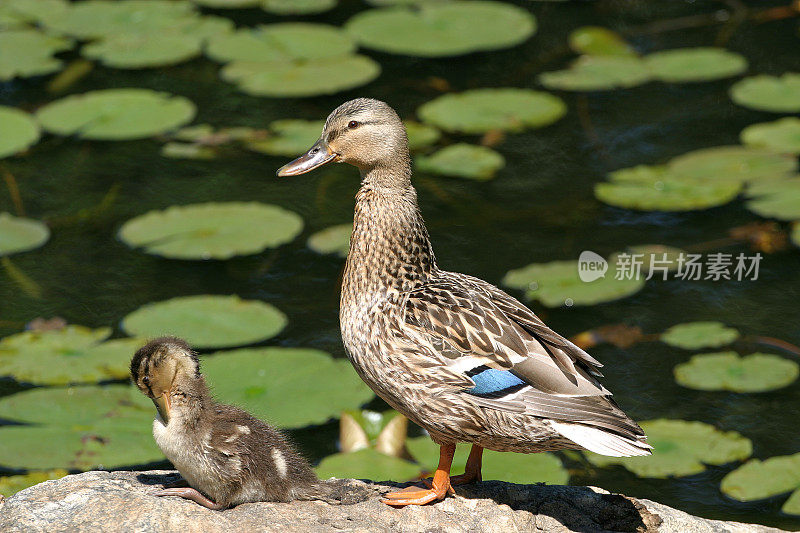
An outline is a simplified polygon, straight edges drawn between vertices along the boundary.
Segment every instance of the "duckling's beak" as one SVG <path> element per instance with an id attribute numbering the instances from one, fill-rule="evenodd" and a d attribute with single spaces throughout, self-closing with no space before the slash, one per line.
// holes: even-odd
<path id="1" fill-rule="evenodd" d="M 158 397 L 152 399 L 161 418 L 166 425 L 169 421 L 169 415 L 170 409 L 168 397 L 168 393 L 166 393 Z"/>
<path id="2" fill-rule="evenodd" d="M 339 159 L 339 154 L 333 152 L 324 140 L 320 138 L 305 154 L 283 166 L 277 172 L 277 176 L 281 177 L 292 176 L 303 174 L 323 165 Z"/>

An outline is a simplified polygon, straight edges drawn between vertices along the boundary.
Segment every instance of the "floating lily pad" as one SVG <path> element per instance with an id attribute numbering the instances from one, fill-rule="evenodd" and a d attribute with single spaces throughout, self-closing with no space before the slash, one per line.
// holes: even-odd
<path id="1" fill-rule="evenodd" d="M 546 88 L 573 91 L 592 91 L 634 87 L 645 83 L 651 79 L 651 75 L 643 60 L 635 56 L 606 55 L 600 56 L 586 55 L 578 58 L 566 69 L 558 71 L 546 72 L 539 76 L 539 80 Z"/>
<path id="2" fill-rule="evenodd" d="M 791 221 L 800 219 L 800 178 L 791 178 L 793 179 L 777 180 L 752 184 L 747 190 L 747 194 L 751 199 L 745 204 L 749 210 L 764 217 L 773 218 L 781 220 Z"/>
<path id="3" fill-rule="evenodd" d="M 16 217 L 8 213 L 0 213 L 0 257 L 34 249 L 39 247 L 46 243 L 50 236 L 50 232 L 47 226 L 41 222 L 26 218 Z"/>
<path id="4" fill-rule="evenodd" d="M 783 506 L 782 511 L 791 514 L 800 514 L 800 508 L 797 507 L 800 490 L 800 453 L 792 455 L 771 457 L 765 460 L 751 459 L 741 466 L 728 474 L 722 479 L 720 488 L 723 493 L 739 501 L 753 501 L 767 498 L 792 491 L 794 492 Z"/>
<path id="5" fill-rule="evenodd" d="M 152 436 L 153 407 L 149 400 L 131 386 L 113 385 L 104 387 L 90 386 L 63 388 L 39 388 L 21 392 L 0 399 L 0 418 L 37 425 L 3 426 L 0 430 L 0 464 L 10 467 L 42 470 L 53 468 L 86 470 L 92 468 L 112 468 L 147 463 L 164 459 Z"/>
<path id="6" fill-rule="evenodd" d="M 36 30 L 28 29 L 21 29 L 0 32 L 0 49 L 7 52 L 0 54 L 0 81 L 6 81 L 18 77 L 27 77 L 48 74 L 60 70 L 63 64 L 61 60 L 54 58 L 53 55 L 59 52 L 71 49 L 73 44 L 70 40 L 44 34 Z M 7 53 L 11 49 L 14 53 Z"/>
<path id="7" fill-rule="evenodd" d="M 366 56 L 351 54 L 336 57 L 303 61 L 293 61 L 255 62 L 235 61 L 225 66 L 221 72 L 222 78 L 237 85 L 241 91 L 255 96 L 278 97 L 304 97 L 335 93 L 367 84 L 377 78 L 381 70 L 379 64 Z"/>
<path id="8" fill-rule="evenodd" d="M 280 333 L 287 324 L 287 318 L 282 312 L 273 306 L 264 302 L 253 300 L 243 300 L 236 296 L 199 295 L 178 298 L 147 304 L 127 315 L 123 320 L 121 326 L 129 334 L 141 337 L 156 337 L 166 335 L 173 335 L 185 339 L 192 346 L 198 348 L 214 348 L 238 346 L 250 344 L 268 339 Z"/>
<path id="9" fill-rule="evenodd" d="M 344 410 L 356 409 L 374 397 L 374 393 L 362 382 L 347 359 L 334 359 L 328 354 L 319 350 L 295 348 L 257 348 L 219 352 L 202 360 L 204 372 L 217 397 L 222 401 L 240 406 L 255 415 L 283 428 L 294 428 L 323 423 L 339 415 Z"/>
<path id="10" fill-rule="evenodd" d="M 317 253 L 324 254 L 335 253 L 343 258 L 349 254 L 350 238 L 352 231 L 353 223 L 347 223 L 326 228 L 311 235 L 307 242 L 308 247 Z"/>
<path id="11" fill-rule="evenodd" d="M 659 336 L 661 341 L 671 346 L 691 350 L 724 346 L 733 342 L 740 337 L 738 330 L 725 326 L 722 322 L 708 321 L 699 321 L 679 324 L 671 327 Z"/>
<path id="12" fill-rule="evenodd" d="M 738 75 L 747 70 L 748 64 L 746 59 L 740 55 L 722 48 L 710 47 L 700 47 L 696 48 L 682 48 L 655 52 L 645 57 L 645 62 L 655 78 L 667 82 L 699 82 L 726 78 Z"/>
<path id="13" fill-rule="evenodd" d="M 212 38 L 209 42 L 206 52 L 209 57 L 220 62 L 240 61 L 251 62 L 279 62 L 328 58 L 349 54 L 355 50 L 356 46 L 352 38 L 336 27 L 321 24 L 299 23 L 281 23 L 246 29 L 242 29 L 237 32 Z"/>
<path id="14" fill-rule="evenodd" d="M 115 379 L 126 379 L 129 375 L 129 363 L 133 353 L 145 342 L 139 339 L 120 339 L 105 341 L 112 331 L 108 327 L 94 330 L 80 326 L 68 326 L 62 329 L 42 332 L 28 331 L 0 339 L 0 376 L 10 376 L 18 381 L 36 384 L 55 385 L 90 383 Z"/>
<path id="15" fill-rule="evenodd" d="M 269 127 L 270 136 L 265 139 L 249 142 L 246 146 L 255 151 L 271 155 L 293 157 L 305 151 L 319 138 L 324 126 L 324 121 L 310 121 L 294 119 L 285 119 L 272 122 Z"/>
<path id="16" fill-rule="evenodd" d="M 785 387 L 795 381 L 800 373 L 800 366 L 794 362 L 772 354 L 755 353 L 742 357 L 735 352 L 724 352 L 694 355 L 688 362 L 677 365 L 674 369 L 675 379 L 680 385 L 697 390 L 723 390 L 746 393 L 771 391 Z"/>
<path id="17" fill-rule="evenodd" d="M 467 178 L 482 181 L 492 179 L 497 171 L 505 166 L 505 160 L 502 155 L 487 147 L 462 143 L 457 143 L 441 149 L 429 155 L 420 155 L 414 160 L 419 171 L 449 176 Z"/>
<path id="18" fill-rule="evenodd" d="M 291 241 L 301 232 L 303 225 L 302 219 L 296 214 L 277 206 L 252 202 L 227 202 L 198 204 L 183 206 L 173 206 L 161 211 L 152 211 L 125 222 L 119 232 L 119 238 L 131 247 L 140 248 L 147 253 L 175 259 L 227 259 L 234 256 L 258 253 L 269 247 L 275 247 Z"/>
<path id="19" fill-rule="evenodd" d="M 584 282 L 579 278 L 577 261 L 555 261 L 542 264 L 532 264 L 522 268 L 509 271 L 503 279 L 503 284 L 525 291 L 526 298 L 539 301 L 549 307 L 557 307 L 567 305 L 592 305 L 620 299 L 634 294 L 644 287 L 644 277 L 628 279 L 620 274 L 621 279 L 614 279 L 617 275 L 616 266 L 613 262 L 604 276 L 590 282 Z"/>
<path id="20" fill-rule="evenodd" d="M 279 15 L 301 15 L 314 14 L 328 11 L 336 6 L 338 0 L 261 0 L 261 8 L 268 12 Z"/>
<path id="21" fill-rule="evenodd" d="M 85 45 L 82 49 L 82 55 L 90 59 L 98 60 L 108 67 L 127 69 L 135 69 L 173 65 L 190 59 L 200 54 L 202 46 L 202 39 L 191 35 L 153 35 L 123 34 L 118 36 L 110 37 Z"/>
<path id="22" fill-rule="evenodd" d="M 569 473 L 556 456 L 550 453 L 523 454 L 498 452 L 486 449 L 483 454 L 482 471 L 482 479 L 487 480 L 500 480 L 513 483 L 528 484 L 538 483 L 557 484 L 566 484 L 569 479 Z M 407 448 L 414 458 L 422 464 L 425 470 L 431 472 L 435 470 L 439 455 L 439 447 L 429 437 L 420 437 L 407 440 Z M 452 474 L 459 474 L 463 472 L 469 451 L 470 445 L 458 445 L 451 470 Z"/>
<path id="23" fill-rule="evenodd" d="M 724 432 L 704 423 L 693 421 L 659 419 L 640 423 L 648 438 L 648 442 L 653 448 L 653 456 L 631 457 L 610 457 L 587 452 L 587 459 L 597 466 L 620 465 L 641 477 L 658 478 L 676 477 L 693 475 L 705 471 L 707 465 L 720 465 L 746 459 L 752 454 L 752 444 L 750 440 L 735 432 Z"/>
<path id="24" fill-rule="evenodd" d="M 796 171 L 798 167 L 797 159 L 787 155 L 737 145 L 735 146 L 722 146 L 695 150 L 674 158 L 668 163 L 668 169 L 671 175 L 675 177 L 712 182 L 752 182 L 756 181 L 783 178 Z"/>
<path id="25" fill-rule="evenodd" d="M 532 14 L 518 7 L 499 2 L 485 1 L 427 3 L 412 7 L 400 6 L 368 10 L 356 14 L 345 25 L 345 30 L 352 35 L 365 47 L 390 53 L 426 57 L 456 56 L 479 51 L 507 48 L 523 42 L 536 32 L 536 21 Z"/>
<path id="26" fill-rule="evenodd" d="M 217 153 L 212 147 L 204 146 L 200 144 L 188 143 L 170 142 L 163 145 L 161 151 L 161 155 L 168 158 L 185 159 L 212 159 L 216 157 Z"/>
<path id="27" fill-rule="evenodd" d="M 20 491 L 45 481 L 58 479 L 67 475 L 68 471 L 61 469 L 55 469 L 55 470 L 31 472 L 23 475 L 5 476 L 0 478 L 0 495 L 6 496 L 10 496 Z"/>
<path id="28" fill-rule="evenodd" d="M 655 277 L 663 277 L 663 268 L 666 268 L 667 272 L 672 272 L 678 270 L 681 255 L 688 253 L 679 248 L 656 244 L 632 246 L 627 248 L 627 254 L 641 256 L 642 266 L 643 271 L 649 272 L 652 266 Z"/>
<path id="29" fill-rule="evenodd" d="M 546 126 L 560 119 L 566 112 L 566 106 L 562 100 L 552 94 L 525 89 L 507 88 L 478 89 L 457 93 L 443 95 L 421 106 L 416 113 L 422 120 L 446 131 L 471 134 L 481 134 L 491 130 L 503 130 L 515 132 Z"/>
<path id="30" fill-rule="evenodd" d="M 761 75 L 746 78 L 734 84 L 730 90 L 730 95 L 734 102 L 745 107 L 763 111 L 782 113 L 793 113 L 800 112 L 800 73 L 786 73 L 780 77 Z"/>
<path id="31" fill-rule="evenodd" d="M 777 152 L 797 155 L 800 154 L 800 118 L 792 117 L 786 117 L 773 122 L 754 124 L 743 129 L 739 136 L 742 142 L 757 149 L 766 149 Z"/>
<path id="32" fill-rule="evenodd" d="M 40 136 L 40 131 L 38 126 L 31 116 L 23 111 L 10 107 L 0 106 L 0 158 L 9 156 L 24 150 L 37 142 Z"/>
<path id="33" fill-rule="evenodd" d="M 796 246 L 800 247 L 800 222 L 795 222 L 792 226 L 790 237 L 792 241 Z"/>
<path id="34" fill-rule="evenodd" d="M 412 121 L 404 121 L 404 125 L 406 129 L 409 145 L 409 151 L 415 151 L 433 145 L 441 138 L 441 133 L 437 128 L 427 125 Z"/>
<path id="35" fill-rule="evenodd" d="M 322 479 L 326 479 L 330 477 L 344 478 L 365 479 L 378 481 L 389 480 L 404 482 L 417 478 L 421 472 L 420 466 L 409 461 L 381 453 L 371 448 L 365 448 L 357 451 L 345 453 L 338 453 L 324 458 L 316 468 L 317 476 Z"/>
<path id="36" fill-rule="evenodd" d="M 595 185 L 594 191 L 596 198 L 607 204 L 619 207 L 649 211 L 685 211 L 705 209 L 727 203 L 736 198 L 742 186 L 738 181 L 707 182 L 679 177 L 662 166 L 640 166 L 618 170 L 609 174 L 609 183 L 599 183 Z"/>
<path id="37" fill-rule="evenodd" d="M 598 55 L 609 56 L 635 56 L 636 54 L 632 47 L 616 32 L 603 27 L 595 26 L 583 26 L 571 32 L 568 38 L 570 48 L 577 53 L 582 54 Z"/>
<path id="38" fill-rule="evenodd" d="M 217 9 L 237 9 L 242 8 L 257 7 L 264 0 L 191 0 L 195 3 L 199 5 Z"/>
<path id="39" fill-rule="evenodd" d="M 39 109 L 36 116 L 43 128 L 53 133 L 61 135 L 76 135 L 87 139 L 106 140 L 125 140 L 142 138 L 166 132 L 187 123 L 194 117 L 196 110 L 194 104 L 185 98 L 143 89 L 110 89 L 74 95 L 58 100 Z"/>
<path id="40" fill-rule="evenodd" d="M 28 23 L 34 24 L 46 16 L 53 16 L 64 11 L 69 8 L 69 2 L 66 0 L 4 0 L 0 5 L 0 29 L 24 29 L 28 28 Z"/>

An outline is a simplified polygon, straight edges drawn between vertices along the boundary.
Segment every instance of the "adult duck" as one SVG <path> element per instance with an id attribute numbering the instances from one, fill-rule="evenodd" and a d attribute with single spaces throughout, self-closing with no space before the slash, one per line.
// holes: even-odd
<path id="1" fill-rule="evenodd" d="M 397 506 L 423 504 L 444 498 L 453 485 L 481 479 L 482 449 L 528 453 L 573 448 L 614 456 L 650 455 L 643 430 L 619 408 L 598 380 L 600 363 L 580 348 L 545 325 L 530 309 L 497 287 L 471 276 L 439 269 L 411 180 L 412 171 L 405 128 L 395 111 L 383 101 L 361 98 L 343 103 L 328 116 L 320 139 L 303 155 L 279 169 L 278 176 L 297 176 L 331 162 L 345 162 L 360 169 L 361 186 L 356 196 L 354 223 L 343 279 L 340 303 L 340 326 L 346 351 L 359 376 L 387 403 L 427 431 L 440 448 L 440 462 L 428 489 L 413 487 L 385 495 L 385 503 Z M 449 470 L 457 442 L 473 443 L 464 475 L 450 478 Z"/>

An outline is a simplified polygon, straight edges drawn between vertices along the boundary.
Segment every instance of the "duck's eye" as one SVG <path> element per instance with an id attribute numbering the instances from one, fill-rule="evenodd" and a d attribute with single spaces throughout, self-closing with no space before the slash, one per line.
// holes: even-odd
<path id="1" fill-rule="evenodd" d="M 348 128 L 350 129 L 354 129 L 358 127 L 360 125 L 358 121 L 353 120 L 348 123 Z"/>
<path id="2" fill-rule="evenodd" d="M 143 383 L 145 384 L 149 384 L 150 380 L 149 376 L 144 376 L 142 379 Z"/>

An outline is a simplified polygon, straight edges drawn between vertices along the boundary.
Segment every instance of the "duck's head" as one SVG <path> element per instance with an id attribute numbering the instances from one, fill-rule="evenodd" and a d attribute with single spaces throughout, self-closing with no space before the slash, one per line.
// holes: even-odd
<path id="1" fill-rule="evenodd" d="M 306 153 L 280 168 L 277 173 L 281 177 L 303 174 L 331 162 L 344 162 L 358 167 L 363 173 L 379 167 L 389 167 L 399 164 L 406 164 L 408 157 L 408 143 L 405 128 L 397 113 L 387 104 L 379 100 L 364 98 L 358 98 L 344 103 L 334 110 L 327 118 L 320 138 Z"/>
<path id="2" fill-rule="evenodd" d="M 184 340 L 174 337 L 163 337 L 151 341 L 137 351 L 131 362 L 131 376 L 133 381 L 143 394 L 152 399 L 163 421 L 167 424 L 170 414 L 170 394 L 177 384 L 193 380 L 199 377 L 199 363 L 197 355 Z"/>

